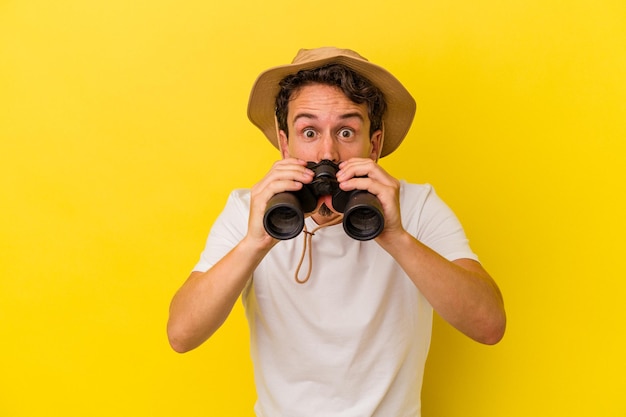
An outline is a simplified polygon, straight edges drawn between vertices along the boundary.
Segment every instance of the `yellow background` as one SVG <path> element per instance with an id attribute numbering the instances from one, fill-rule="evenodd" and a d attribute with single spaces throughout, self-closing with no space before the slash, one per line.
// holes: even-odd
<path id="1" fill-rule="evenodd" d="M 424 417 L 626 416 L 626 277 L 624 264 L 626 245 L 626 4 L 623 0 L 425 1 L 378 2 L 365 0 L 303 2 L 291 1 L 51 1 L 0 1 L 0 416 L 251 416 L 254 397 L 246 325 L 239 304 L 225 326 L 204 347 L 183 356 L 170 351 L 164 332 L 169 300 L 197 259 L 209 229 L 232 187 L 250 187 L 279 155 L 245 117 L 249 89 L 259 71 L 289 61 L 298 48 L 331 45 L 353 48 L 398 76 L 417 99 L 418 111 L 412 131 L 398 152 L 381 162 L 393 175 L 415 182 L 430 182 L 462 219 L 474 249 L 502 287 L 510 323 L 505 339 L 494 348 L 475 344 L 437 318 L 423 395 Z"/>

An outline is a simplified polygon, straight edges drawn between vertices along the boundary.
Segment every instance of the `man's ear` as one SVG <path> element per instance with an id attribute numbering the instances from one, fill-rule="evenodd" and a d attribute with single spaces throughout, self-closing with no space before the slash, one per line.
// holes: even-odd
<path id="1" fill-rule="evenodd" d="M 278 140 L 278 147 L 280 152 L 283 159 L 289 158 L 288 138 L 284 131 L 279 128 L 277 117 L 275 115 L 274 119 L 275 125 L 275 129 Z"/>
<path id="2" fill-rule="evenodd" d="M 384 141 L 384 128 L 381 128 L 373 133 L 370 140 L 371 145 L 370 158 L 377 162 L 380 157 L 380 153 L 381 154 Z"/>
<path id="3" fill-rule="evenodd" d="M 284 131 L 282 130 L 278 130 L 278 141 L 279 149 L 281 153 L 283 159 L 285 159 L 289 157 L 289 152 L 288 139 Z"/>

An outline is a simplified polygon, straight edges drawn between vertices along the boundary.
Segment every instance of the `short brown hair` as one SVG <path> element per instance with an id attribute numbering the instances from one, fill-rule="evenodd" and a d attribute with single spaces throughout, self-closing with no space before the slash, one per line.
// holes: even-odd
<path id="1" fill-rule="evenodd" d="M 277 95 L 275 103 L 275 111 L 279 129 L 284 131 L 288 135 L 288 125 L 287 121 L 288 111 L 288 104 L 295 92 L 299 91 L 302 87 L 315 84 L 322 84 L 337 87 L 352 101 L 357 104 L 367 103 L 370 122 L 370 136 L 376 131 L 382 128 L 382 118 L 386 110 L 386 103 L 383 93 L 368 80 L 346 66 L 339 64 L 328 64 L 314 69 L 302 70 L 294 74 L 287 75 L 279 84 L 280 89 Z"/>

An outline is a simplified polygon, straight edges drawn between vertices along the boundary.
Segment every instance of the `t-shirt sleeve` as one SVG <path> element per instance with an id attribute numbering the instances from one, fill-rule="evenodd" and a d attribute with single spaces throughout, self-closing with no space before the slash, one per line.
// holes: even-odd
<path id="1" fill-rule="evenodd" d="M 472 250 L 463 228 L 457 217 L 447 204 L 437 195 L 432 186 L 428 185 L 419 185 L 403 183 L 404 191 L 402 210 L 403 222 L 406 220 L 405 228 L 411 232 L 417 239 L 450 261 L 466 258 L 478 261 L 478 257 Z"/>
<path id="2" fill-rule="evenodd" d="M 193 271 L 205 272 L 221 259 L 235 246 L 241 241 L 246 234 L 250 207 L 249 202 L 249 190 L 239 189 L 232 192 L 228 199 L 224 209 L 213 224 L 207 239 L 205 247 L 201 254 L 200 259 L 194 267 Z"/>

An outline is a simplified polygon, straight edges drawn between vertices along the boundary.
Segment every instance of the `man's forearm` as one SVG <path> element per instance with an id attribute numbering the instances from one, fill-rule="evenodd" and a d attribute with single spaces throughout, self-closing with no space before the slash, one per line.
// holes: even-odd
<path id="1" fill-rule="evenodd" d="M 503 337 L 506 320 L 501 294 L 496 284 L 479 263 L 469 259 L 462 259 L 450 262 L 408 234 L 404 234 L 401 238 L 391 239 L 380 243 L 396 260 L 440 316 L 469 337 L 479 342 L 489 344 L 497 343 Z"/>
<path id="2" fill-rule="evenodd" d="M 211 336 L 225 321 L 256 267 L 263 258 L 269 249 L 257 247 L 245 238 L 207 272 L 193 272 L 174 297 L 170 306 L 170 313 L 167 327 L 168 337 L 172 348 L 178 352 L 186 352 L 199 346 Z"/>

